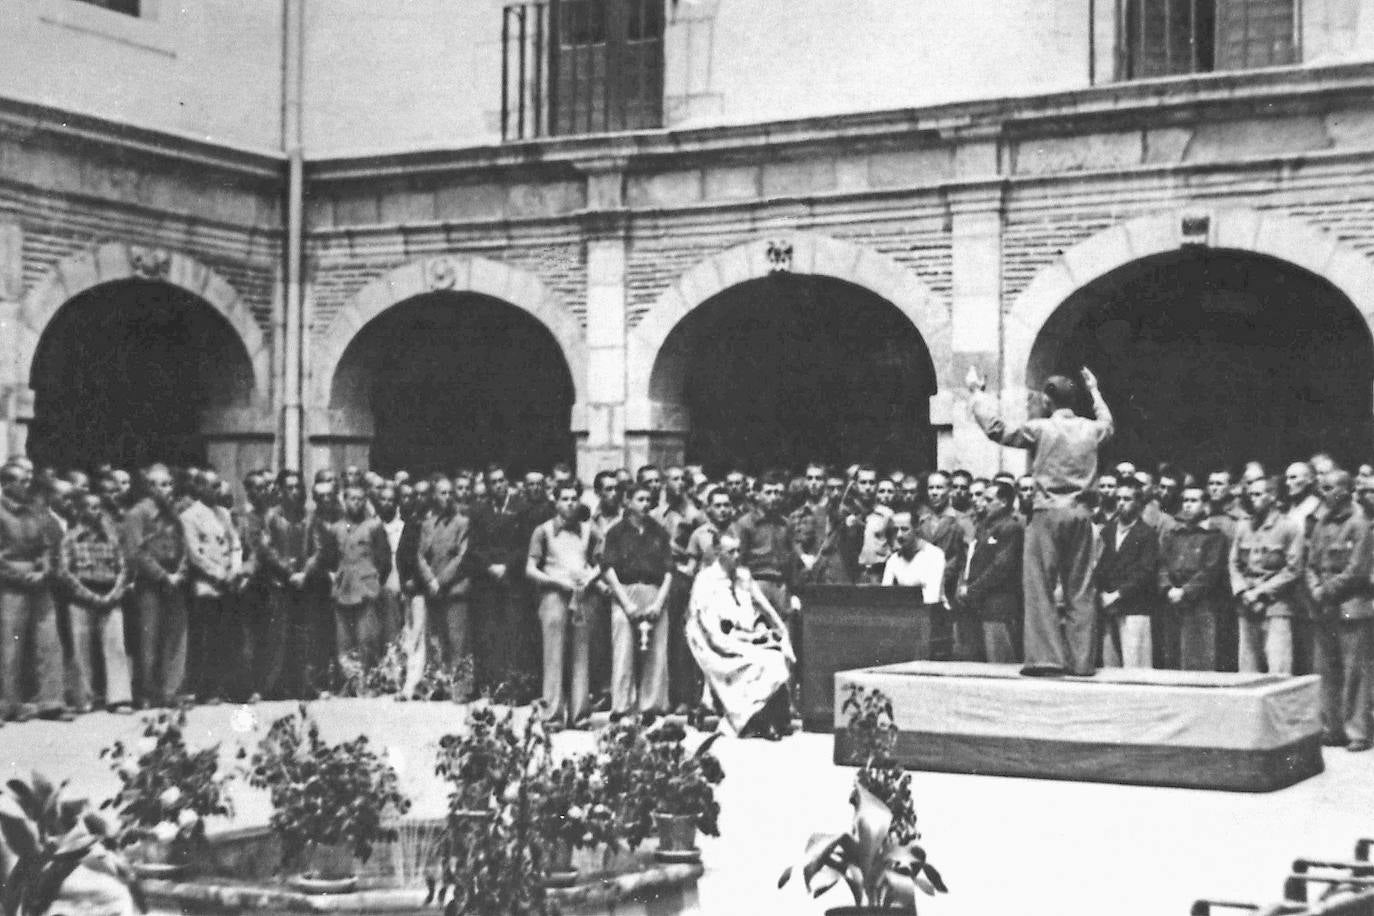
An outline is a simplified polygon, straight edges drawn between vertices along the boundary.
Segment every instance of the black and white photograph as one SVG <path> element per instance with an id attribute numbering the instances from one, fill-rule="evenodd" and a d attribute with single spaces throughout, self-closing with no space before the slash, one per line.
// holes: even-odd
<path id="1" fill-rule="evenodd" d="M 0 0 L 0 916 L 791 916 L 1374 916 L 1374 0 Z"/>

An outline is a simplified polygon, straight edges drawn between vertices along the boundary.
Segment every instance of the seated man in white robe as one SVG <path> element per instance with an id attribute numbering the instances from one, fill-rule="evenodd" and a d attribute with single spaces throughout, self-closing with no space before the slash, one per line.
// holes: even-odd
<path id="1" fill-rule="evenodd" d="M 722 727 L 742 736 L 754 735 L 774 740 L 791 731 L 787 685 L 795 656 L 785 625 L 746 568 L 740 564 L 740 540 L 731 534 L 717 535 L 717 559 L 699 572 L 692 589 L 686 623 L 686 640 L 710 688 L 723 709 Z"/>

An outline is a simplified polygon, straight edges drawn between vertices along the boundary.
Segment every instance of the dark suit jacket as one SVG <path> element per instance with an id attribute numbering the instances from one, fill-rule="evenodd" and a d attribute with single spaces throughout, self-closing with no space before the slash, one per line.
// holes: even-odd
<path id="1" fill-rule="evenodd" d="M 976 532 L 967 574 L 967 605 L 980 619 L 1007 622 L 1019 619 L 1022 610 L 1022 559 L 1024 528 L 1013 512 L 981 523 Z"/>
<path id="2" fill-rule="evenodd" d="M 1118 521 L 1111 521 L 1102 531 L 1103 549 L 1096 571 L 1095 582 L 1100 592 L 1120 592 L 1120 597 L 1117 603 L 1105 611 L 1113 616 L 1152 614 L 1157 605 L 1157 595 L 1159 552 L 1159 537 L 1156 530 L 1139 518 L 1128 532 L 1119 550 L 1116 545 Z"/>

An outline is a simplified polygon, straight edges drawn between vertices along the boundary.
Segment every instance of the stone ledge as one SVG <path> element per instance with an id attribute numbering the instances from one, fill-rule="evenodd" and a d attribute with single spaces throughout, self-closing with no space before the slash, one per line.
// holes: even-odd
<path id="1" fill-rule="evenodd" d="M 424 914 L 432 916 L 443 911 L 434 904 L 425 905 L 426 890 L 407 888 L 365 889 L 353 893 L 332 895 L 311 895 L 274 886 L 146 879 L 141 883 L 150 905 L 178 909 L 185 913 L 234 913 L 251 912 Z M 627 900 L 661 898 L 668 892 L 694 886 L 705 870 L 698 864 L 651 865 L 643 870 L 598 879 L 566 889 L 549 889 L 549 896 L 562 910 L 606 908 Z"/>

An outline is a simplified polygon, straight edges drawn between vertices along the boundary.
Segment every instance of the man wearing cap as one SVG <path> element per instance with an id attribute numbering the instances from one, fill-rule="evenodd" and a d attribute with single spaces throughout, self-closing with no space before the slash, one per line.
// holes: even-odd
<path id="1" fill-rule="evenodd" d="M 985 384 L 976 367 L 970 367 L 967 379 L 973 414 L 988 438 L 1005 446 L 1031 450 L 1031 475 L 1035 480 L 1034 503 L 1024 545 L 1023 580 L 1025 611 L 1023 675 L 1093 675 L 1096 605 L 1091 580 L 1093 533 L 1090 511 L 1078 498 L 1092 483 L 1097 473 L 1099 448 L 1114 431 L 1112 416 L 1099 390 L 1095 375 L 1085 367 L 1081 374 L 1092 400 L 1095 419 L 1076 416 L 1073 406 L 1076 390 L 1073 382 L 1062 376 L 1051 376 L 1044 389 L 1051 415 L 1011 427 L 998 415 L 996 400 L 984 392 Z M 1066 609 L 1062 628 L 1054 598 L 1055 584 L 1063 585 Z"/>

